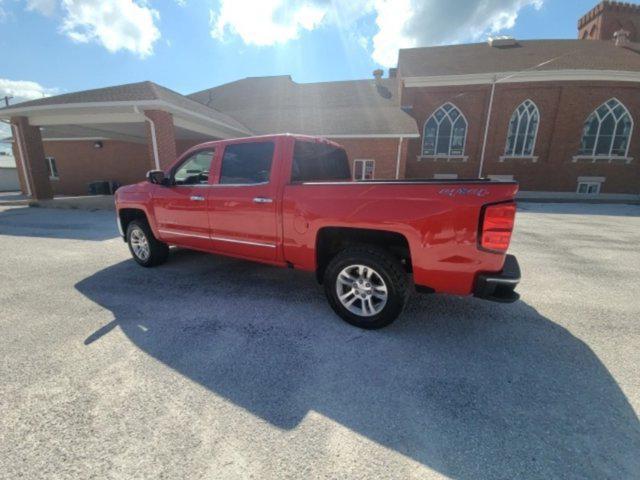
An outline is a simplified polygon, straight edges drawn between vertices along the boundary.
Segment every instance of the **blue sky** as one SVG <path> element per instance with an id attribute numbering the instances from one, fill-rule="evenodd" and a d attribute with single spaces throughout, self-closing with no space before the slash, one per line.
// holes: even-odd
<path id="1" fill-rule="evenodd" d="M 521 39 L 542 38 L 576 38 L 576 19 L 595 5 L 596 0 L 391 0 L 294 0 L 162 0 L 0 0 L 0 42 L 3 58 L 0 74 L 0 95 L 11 94 L 21 99 L 149 79 L 185 94 L 247 76 L 291 74 L 294 80 L 301 82 L 369 78 L 374 68 L 393 65 L 398 48 L 485 40 L 490 34 L 509 34 Z"/>

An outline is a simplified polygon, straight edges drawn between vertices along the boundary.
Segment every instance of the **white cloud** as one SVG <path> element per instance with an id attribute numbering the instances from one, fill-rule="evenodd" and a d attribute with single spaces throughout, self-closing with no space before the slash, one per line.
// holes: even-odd
<path id="1" fill-rule="evenodd" d="M 297 38 L 303 30 L 313 30 L 325 24 L 332 24 L 344 31 L 354 33 L 362 19 L 373 15 L 378 32 L 358 40 L 361 45 L 372 46 L 372 59 L 382 66 L 394 66 L 397 60 L 398 49 L 417 46 L 426 46 L 477 40 L 485 36 L 514 26 L 519 12 L 525 5 L 540 8 L 544 0 L 296 0 L 286 2 L 282 0 L 219 0 L 218 7 L 211 11 L 212 36 L 217 39 L 224 39 L 231 35 L 238 35 L 245 44 L 262 46 L 283 43 Z M 356 32 L 355 38 L 361 38 L 362 32 Z"/>
<path id="2" fill-rule="evenodd" d="M 27 10 L 32 11 L 36 11 L 42 14 L 47 16 L 51 16 L 55 13 L 57 5 L 57 0 L 27 0 L 26 2 Z"/>
<path id="3" fill-rule="evenodd" d="M 7 13 L 4 8 L 2 0 L 0 0 L 0 22 L 4 20 L 7 16 Z"/>
<path id="4" fill-rule="evenodd" d="M 211 10 L 211 34 L 214 38 L 223 40 L 228 34 L 239 35 L 245 44 L 263 46 L 281 43 L 297 38 L 302 30 L 313 30 L 321 24 L 327 13 L 328 4 L 311 1 L 299 1 L 287 2 L 283 0 L 220 0 L 219 11 Z"/>
<path id="5" fill-rule="evenodd" d="M 372 56 L 377 63 L 386 66 L 393 66 L 397 60 L 397 48 L 435 45 L 477 40 L 484 36 L 514 27 L 519 12 L 523 7 L 530 6 L 540 9 L 544 0 L 379 0 L 375 0 L 375 7 L 377 14 L 376 22 L 380 30 L 373 38 L 374 48 Z"/>
<path id="6" fill-rule="evenodd" d="M 58 89 L 52 88 L 47 88 L 36 82 L 23 80 L 13 80 L 0 78 L 0 97 L 10 96 L 14 98 L 9 101 L 13 104 L 23 101 L 36 99 L 48 96 L 56 93 Z M 1 101 L 0 106 L 4 106 L 4 100 L 0 99 Z"/>
<path id="7" fill-rule="evenodd" d="M 160 16 L 158 11 L 150 7 L 145 0 L 26 0 L 26 10 L 35 11 L 47 16 L 52 16 L 60 10 L 62 17 L 61 32 L 73 40 L 82 43 L 95 42 L 100 44 L 112 53 L 122 50 L 129 51 L 143 58 L 153 53 L 153 44 L 162 37 L 156 23 Z"/>
<path id="8" fill-rule="evenodd" d="M 57 93 L 57 89 L 45 87 L 36 82 L 20 80 L 13 80 L 0 78 L 0 107 L 5 107 L 4 96 L 14 97 L 10 101 L 10 105 L 29 100 L 37 99 Z M 0 144 L 0 150 L 6 152 L 1 163 L 8 165 L 12 165 L 11 149 L 9 145 L 5 144 Z M 0 122 L 0 139 L 11 136 L 11 131 L 9 126 L 3 122 Z"/>
<path id="9" fill-rule="evenodd" d="M 159 17 L 158 11 L 148 7 L 145 2 L 138 3 L 131 0 L 63 0 L 62 5 L 65 11 L 65 17 L 62 24 L 61 31 L 75 41 L 84 43 L 94 41 L 103 45 L 108 51 L 113 52 L 121 50 L 127 50 L 140 56 L 145 57 L 153 53 L 153 45 L 161 36 L 155 22 Z"/>

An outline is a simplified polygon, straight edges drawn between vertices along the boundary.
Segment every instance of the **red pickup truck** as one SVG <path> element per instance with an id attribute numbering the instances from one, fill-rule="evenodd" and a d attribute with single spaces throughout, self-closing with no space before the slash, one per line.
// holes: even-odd
<path id="1" fill-rule="evenodd" d="M 399 316 L 412 290 L 474 296 L 507 303 L 519 299 L 514 290 L 521 276 L 515 256 L 506 255 L 514 224 L 517 183 L 482 180 L 436 180 L 352 181 L 347 155 L 340 145 L 318 137 L 285 134 L 209 142 L 188 150 L 166 171 L 154 170 L 147 173 L 147 181 L 117 189 L 116 204 L 119 229 L 137 263 L 148 268 L 165 262 L 171 245 L 314 272 L 335 312 L 348 322 L 364 329 L 385 327 Z"/>

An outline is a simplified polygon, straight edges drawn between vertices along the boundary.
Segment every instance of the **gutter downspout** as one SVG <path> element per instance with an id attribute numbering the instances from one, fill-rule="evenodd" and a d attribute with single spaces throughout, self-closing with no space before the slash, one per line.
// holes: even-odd
<path id="1" fill-rule="evenodd" d="M 154 163 L 157 170 L 161 170 L 160 166 L 157 141 L 155 123 L 148 117 L 143 113 L 145 119 L 150 125 L 152 144 L 154 159 Z M 137 106 L 134 106 L 134 111 L 139 114 L 141 113 Z"/>
<path id="2" fill-rule="evenodd" d="M 492 85 L 489 103 L 486 123 L 485 127 L 484 136 L 481 154 L 479 166 L 478 177 L 482 179 L 482 174 L 485 157 L 486 147 L 491 118 L 496 85 L 497 81 L 497 77 L 495 75 L 492 81 Z"/>
<path id="3" fill-rule="evenodd" d="M 396 165 L 396 169 L 395 178 L 399 180 L 400 167 L 401 155 L 403 138 L 401 135 L 399 138 L 397 153 Z"/>
<path id="4" fill-rule="evenodd" d="M 22 167 L 24 180 L 27 192 L 27 196 L 32 197 L 31 181 L 30 176 L 26 167 L 26 163 L 23 151 L 23 148 L 21 138 L 17 125 L 12 124 L 9 122 L 5 122 L 10 124 L 13 132 L 14 139 L 17 144 L 20 157 L 20 162 Z"/>

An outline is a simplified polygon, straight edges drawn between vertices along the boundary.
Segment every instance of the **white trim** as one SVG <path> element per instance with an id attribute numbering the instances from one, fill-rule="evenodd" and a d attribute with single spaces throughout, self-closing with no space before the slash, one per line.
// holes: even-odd
<path id="1" fill-rule="evenodd" d="M 399 137 L 396 162 L 396 166 L 395 179 L 399 179 L 401 156 L 402 147 L 403 137 Z"/>
<path id="2" fill-rule="evenodd" d="M 152 119 L 144 115 L 145 121 L 149 122 L 152 140 L 152 146 L 154 157 L 154 161 L 156 170 L 161 170 L 160 166 L 158 148 L 157 141 L 155 124 Z M 137 107 L 134 107 L 135 111 L 138 112 Z"/>
<path id="3" fill-rule="evenodd" d="M 499 157 L 499 162 L 509 161 L 512 160 L 527 160 L 533 162 L 531 163 L 536 163 L 540 157 L 536 156 L 527 156 L 507 155 L 503 155 Z"/>
<path id="4" fill-rule="evenodd" d="M 186 108 L 180 107 L 162 100 L 148 100 L 144 101 L 85 102 L 65 104 L 55 104 L 35 106 L 26 106 L 22 107 L 18 104 L 13 108 L 0 111 L 0 118 L 4 118 L 36 112 L 44 112 L 52 110 L 58 111 L 62 110 L 87 108 L 91 109 L 105 107 L 134 107 L 134 111 L 139 113 L 139 109 L 151 109 L 160 107 L 170 111 L 174 111 L 183 113 L 221 126 L 226 129 L 246 135 L 251 135 L 251 131 L 232 126 L 222 121 L 192 111 Z M 56 114 L 56 118 L 61 117 Z M 123 120 L 127 117 L 123 116 Z"/>
<path id="5" fill-rule="evenodd" d="M 421 134 L 413 133 L 404 133 L 400 134 L 329 134 L 331 135 L 323 134 L 302 134 L 300 135 L 317 136 L 327 138 L 392 138 L 419 138 Z"/>
<path id="6" fill-rule="evenodd" d="M 32 197 L 32 191 L 30 183 L 31 182 L 30 177 L 26 166 L 26 162 L 23 151 L 24 152 L 22 143 L 21 136 L 18 126 L 14 124 L 11 124 L 15 139 L 17 144 L 20 157 L 20 161 L 23 171 L 23 175 L 27 192 L 27 196 Z"/>
<path id="7" fill-rule="evenodd" d="M 53 137 L 49 138 L 42 138 L 42 142 L 55 141 L 103 141 L 112 140 L 111 138 L 105 137 Z"/>
<path id="8" fill-rule="evenodd" d="M 432 176 L 434 180 L 454 180 L 458 179 L 458 174 L 452 173 L 436 173 Z"/>
<path id="9" fill-rule="evenodd" d="M 479 164 L 478 177 L 481 178 L 484 164 L 486 149 L 487 142 L 490 124 L 492 113 L 493 104 L 495 95 L 496 79 L 494 78 L 492 85 L 491 90 L 485 127 L 483 138 L 483 142 Z"/>
<path id="10" fill-rule="evenodd" d="M 405 88 L 443 86 L 489 84 L 493 83 L 495 78 L 498 83 L 515 83 L 557 81 L 589 81 L 626 82 L 640 82 L 640 72 L 636 72 L 613 70 L 550 70 L 515 72 L 498 72 L 474 74 L 406 77 L 403 79 Z"/>
<path id="11" fill-rule="evenodd" d="M 162 229 L 157 230 L 161 233 L 172 235 L 191 237 L 205 239 L 209 240 L 211 236 L 208 236 L 190 233 L 185 233 L 172 230 Z"/>
<path id="12" fill-rule="evenodd" d="M 578 182 L 604 182 L 606 179 L 606 177 L 600 176 L 579 176 L 578 178 Z"/>
<path id="13" fill-rule="evenodd" d="M 502 174 L 497 174 L 493 175 L 489 175 L 486 177 L 493 181 L 508 182 L 513 182 L 514 180 L 514 175 Z"/>
<path id="14" fill-rule="evenodd" d="M 275 248 L 276 244 L 270 243 L 257 242 L 249 241 L 232 239 L 224 237 L 205 235 L 190 233 L 179 232 L 174 230 L 163 229 L 159 229 L 158 231 L 165 234 L 181 236 L 191 237 L 215 241 L 243 244 L 246 245 L 260 246 L 270 248 Z"/>
<path id="15" fill-rule="evenodd" d="M 233 239 L 222 237 L 212 236 L 211 239 L 217 241 L 235 243 L 248 245 L 259 246 L 270 248 L 274 248 L 277 246 L 272 243 L 268 243 L 248 241 L 242 240 Z"/>
<path id="16" fill-rule="evenodd" d="M 596 163 L 599 161 L 605 161 L 611 163 L 614 161 L 620 161 L 628 164 L 633 161 L 633 157 L 614 156 L 606 155 L 575 155 L 572 159 L 573 163 L 583 162 L 587 162 Z"/>
<path id="17" fill-rule="evenodd" d="M 467 162 L 469 157 L 465 155 L 420 155 L 416 157 L 418 161 L 423 160 L 429 160 L 433 161 L 444 160 L 448 162 L 455 160 L 459 160 L 463 162 Z"/>
<path id="18" fill-rule="evenodd" d="M 30 114 L 23 115 L 29 117 L 29 125 L 45 127 L 51 126 L 78 125 L 107 124 L 132 123 L 143 122 L 142 116 L 131 112 L 111 113 L 88 113 L 77 113 L 69 114 L 67 113 L 38 115 Z"/>

